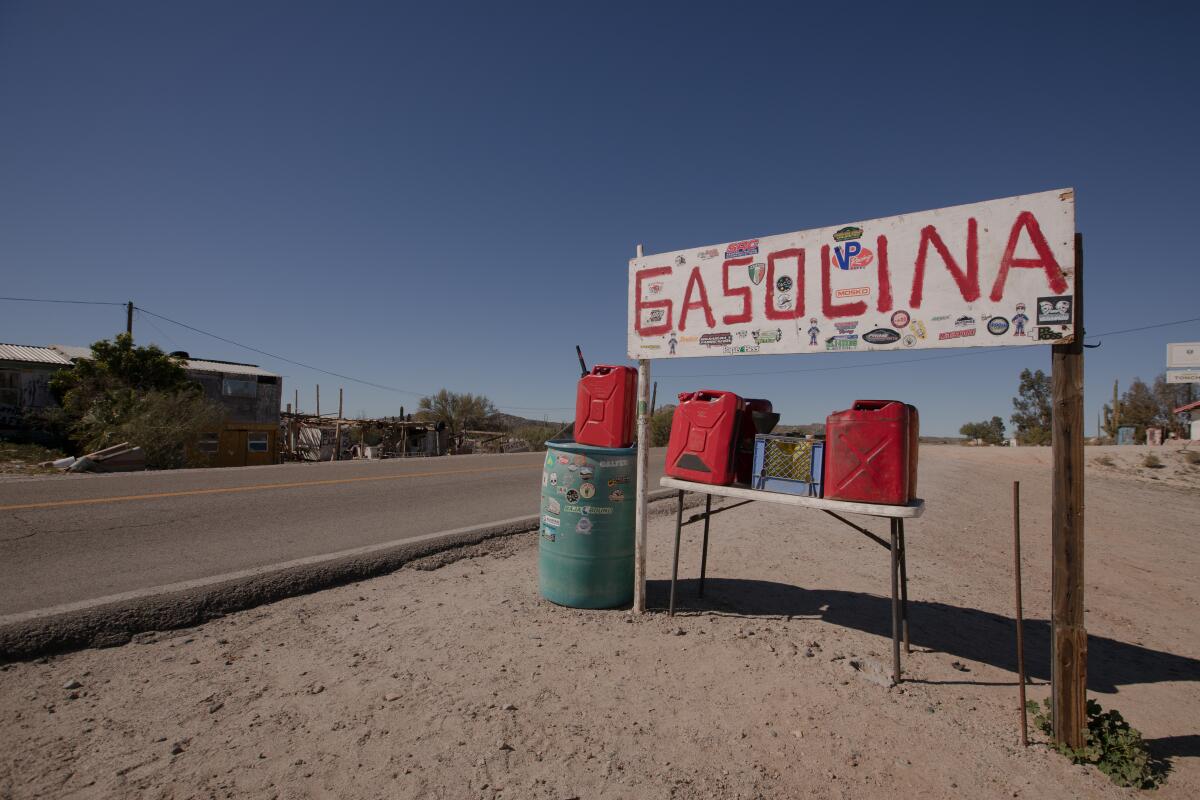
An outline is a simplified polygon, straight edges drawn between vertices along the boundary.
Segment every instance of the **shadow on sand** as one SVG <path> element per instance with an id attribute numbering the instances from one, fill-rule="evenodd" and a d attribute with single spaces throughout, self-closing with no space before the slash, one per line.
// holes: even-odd
<path id="1" fill-rule="evenodd" d="M 698 580 L 680 580 L 677 587 L 676 614 L 683 615 L 712 612 L 748 616 L 782 616 L 806 617 L 888 638 L 891 634 L 891 598 L 838 590 L 810 590 L 771 581 L 707 578 L 704 598 L 697 598 Z M 909 599 L 910 640 L 913 647 L 942 652 L 1016 672 L 1014 618 L 975 609 Z M 1193 659 L 1103 637 L 1088 636 L 1088 688 L 1094 692 L 1114 693 L 1118 686 L 1166 681 L 1200 681 L 1200 660 Z M 1026 674 L 1030 679 L 1049 682 L 1050 628 L 1048 619 L 1025 619 Z M 665 612 L 668 602 L 670 581 L 648 581 L 648 606 Z M 1162 745 L 1175 749 L 1196 749 L 1196 737 L 1171 737 L 1188 741 Z"/>

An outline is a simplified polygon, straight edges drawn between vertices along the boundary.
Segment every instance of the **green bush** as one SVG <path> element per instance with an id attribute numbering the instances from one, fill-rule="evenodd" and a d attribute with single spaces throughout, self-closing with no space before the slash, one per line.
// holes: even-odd
<path id="1" fill-rule="evenodd" d="M 651 446 L 660 447 L 668 444 L 675 406 L 668 406 L 656 411 L 650 420 Z"/>
<path id="2" fill-rule="evenodd" d="M 551 438 L 560 430 L 560 426 L 531 426 L 521 426 L 514 430 L 512 435 L 525 441 L 533 451 L 546 450 L 546 441 Z"/>
<path id="3" fill-rule="evenodd" d="M 1157 455 L 1150 453 L 1145 456 L 1143 460 L 1143 466 L 1154 469 L 1162 468 L 1163 464 Z"/>
<path id="4" fill-rule="evenodd" d="M 1116 709 L 1104 712 L 1098 703 L 1088 699 L 1086 709 L 1088 721 L 1083 748 L 1075 749 L 1053 743 L 1054 748 L 1077 764 L 1092 764 L 1119 786 L 1142 789 L 1154 788 L 1165 781 L 1166 771 L 1163 764 L 1152 758 L 1139 731 L 1131 727 Z M 1027 701 L 1027 709 L 1033 716 L 1035 725 L 1046 735 L 1052 735 L 1051 702 L 1047 699 L 1040 708 L 1034 700 Z"/>
<path id="5" fill-rule="evenodd" d="M 90 357 L 76 360 L 74 366 L 59 371 L 51 378 L 50 387 L 62 406 L 46 411 L 47 428 L 67 433 L 78 456 L 124 442 L 143 448 L 149 469 L 167 469 L 208 463 L 192 449 L 202 433 L 220 429 L 225 414 L 221 406 L 206 399 L 200 386 L 189 379 L 181 360 L 166 354 L 156 347 L 136 347 L 128 334 L 120 334 L 112 341 L 103 340 L 92 344 Z"/>

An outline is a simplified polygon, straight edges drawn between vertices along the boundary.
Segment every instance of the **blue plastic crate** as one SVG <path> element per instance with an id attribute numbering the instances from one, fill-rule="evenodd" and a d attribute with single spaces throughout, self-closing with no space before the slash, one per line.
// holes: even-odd
<path id="1" fill-rule="evenodd" d="M 820 497 L 822 493 L 824 442 L 800 437 L 759 433 L 755 438 L 752 483 L 754 489 L 805 496 Z"/>

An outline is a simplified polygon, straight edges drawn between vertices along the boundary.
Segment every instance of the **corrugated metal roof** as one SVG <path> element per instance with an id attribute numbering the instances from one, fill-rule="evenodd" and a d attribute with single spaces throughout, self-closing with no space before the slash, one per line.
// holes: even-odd
<path id="1" fill-rule="evenodd" d="M 187 358 L 184 363 L 187 369 L 202 372 L 279 377 L 279 375 L 263 369 L 256 365 L 240 363 Z M 66 345 L 50 345 L 53 349 L 68 359 L 91 358 L 91 348 Z"/>
<path id="2" fill-rule="evenodd" d="M 68 359 L 87 358 L 91 358 L 91 351 L 90 347 L 85 347 L 53 344 L 49 346 L 60 353 Z"/>
<path id="3" fill-rule="evenodd" d="M 0 343 L 0 360 L 41 363 L 57 365 L 70 365 L 71 361 L 51 348 L 45 347 L 8 344 Z"/>
<path id="4" fill-rule="evenodd" d="M 255 365 L 218 361 L 212 361 L 196 359 L 187 359 L 186 367 L 191 370 L 207 372 L 261 376 L 279 376 L 275 373 L 269 372 Z"/>

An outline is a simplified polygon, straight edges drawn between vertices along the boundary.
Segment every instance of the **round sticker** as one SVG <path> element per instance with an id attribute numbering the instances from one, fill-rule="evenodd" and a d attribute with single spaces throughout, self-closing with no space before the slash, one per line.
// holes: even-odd
<path id="1" fill-rule="evenodd" d="M 595 489 L 593 485 L 589 483 L 583 483 L 579 489 L 579 493 L 583 498 L 588 499 L 592 498 L 595 494 Z"/>
<path id="2" fill-rule="evenodd" d="M 574 489 L 570 489 L 566 494 L 566 499 L 572 503 L 576 502 L 579 498 L 579 493 Z"/>
<path id="3" fill-rule="evenodd" d="M 593 524 L 591 520 L 585 516 L 579 519 L 575 530 L 580 533 L 587 534 L 592 530 Z"/>
<path id="4" fill-rule="evenodd" d="M 780 276 L 776 282 L 776 289 L 780 292 L 785 292 L 790 290 L 793 285 L 792 279 L 788 276 Z"/>
<path id="5" fill-rule="evenodd" d="M 987 323 L 987 330 L 992 334 L 997 336 L 1002 335 L 1008 331 L 1010 324 L 1007 318 L 1000 316 L 993 316 Z"/>
<path id="6" fill-rule="evenodd" d="M 581 454 L 577 454 L 574 458 L 575 465 L 580 466 L 584 466 L 587 464 L 587 460 L 585 456 Z"/>
<path id="7" fill-rule="evenodd" d="M 910 320 L 910 316 L 908 312 L 903 310 L 898 310 L 892 314 L 891 321 L 894 328 L 903 328 L 909 324 Z"/>

